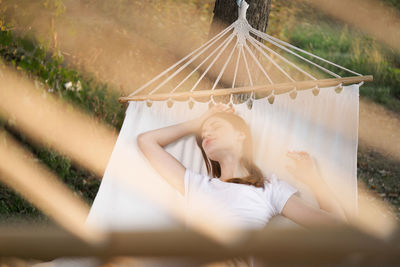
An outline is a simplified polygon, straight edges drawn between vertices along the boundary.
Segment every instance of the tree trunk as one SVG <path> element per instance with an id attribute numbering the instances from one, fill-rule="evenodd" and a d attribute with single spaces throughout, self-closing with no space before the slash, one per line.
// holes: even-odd
<path id="1" fill-rule="evenodd" d="M 208 37 L 210 39 L 236 20 L 238 17 L 238 8 L 236 0 L 215 0 L 214 15 L 210 28 Z M 252 27 L 262 32 L 266 32 L 270 10 L 272 0 L 245 0 L 249 5 L 247 12 L 247 20 Z M 249 67 L 251 69 L 252 75 L 256 80 L 261 76 L 261 72 L 253 62 Z M 234 102 L 239 103 L 247 100 L 250 96 L 250 94 L 239 94 L 234 96 Z M 236 87 L 244 86 L 246 79 L 245 75 L 239 76 L 238 74 Z M 222 79 L 219 84 L 223 88 L 231 88 L 231 81 Z M 228 101 L 227 97 L 219 97 L 224 102 Z M 251 102 L 247 102 L 250 108 L 252 104 Z M 257 38 L 260 42 L 262 38 Z"/>
<path id="2" fill-rule="evenodd" d="M 216 0 L 214 8 L 214 15 L 212 23 L 209 32 L 209 38 L 211 38 L 219 32 L 228 25 L 232 23 L 237 19 L 238 15 L 238 8 L 236 0 Z M 250 25 L 254 28 L 263 32 L 266 32 L 270 10 L 272 0 L 247 0 L 249 7 L 247 13 L 247 19 Z"/>

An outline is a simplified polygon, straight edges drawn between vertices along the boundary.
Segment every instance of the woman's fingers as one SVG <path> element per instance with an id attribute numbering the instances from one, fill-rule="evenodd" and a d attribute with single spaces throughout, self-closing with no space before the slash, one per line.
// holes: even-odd
<path id="1" fill-rule="evenodd" d="M 286 155 L 291 158 L 294 159 L 300 160 L 304 159 L 308 159 L 310 157 L 308 153 L 303 151 L 287 151 Z"/>
<path id="2" fill-rule="evenodd" d="M 224 111 L 228 113 L 233 113 L 234 111 L 235 110 L 231 107 L 228 108 L 224 110 Z"/>
<path id="3" fill-rule="evenodd" d="M 299 153 L 295 152 L 288 152 L 287 155 L 289 158 L 298 160 L 299 159 L 303 158 L 303 155 Z"/>
<path id="4" fill-rule="evenodd" d="M 221 112 L 234 112 L 234 108 L 229 106 L 225 104 L 219 103 L 218 103 L 212 107 L 205 112 L 200 118 L 201 118 L 201 121 L 203 121 L 205 120 L 216 113 Z"/>
<path id="5" fill-rule="evenodd" d="M 234 112 L 234 108 L 226 104 L 219 103 L 217 104 L 213 107 L 213 111 L 218 112 Z"/>
<path id="6" fill-rule="evenodd" d="M 313 163 L 312 159 L 307 152 L 301 153 L 296 152 L 292 152 L 288 151 L 287 156 L 290 159 L 298 166 L 302 168 L 307 168 L 307 169 L 312 167 Z"/>

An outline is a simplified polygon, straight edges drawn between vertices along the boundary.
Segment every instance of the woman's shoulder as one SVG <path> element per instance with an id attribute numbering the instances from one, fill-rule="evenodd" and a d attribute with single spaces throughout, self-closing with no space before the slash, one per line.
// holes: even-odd
<path id="1" fill-rule="evenodd" d="M 274 173 L 270 173 L 270 174 L 264 176 L 265 181 L 264 183 L 265 185 L 269 185 L 276 184 L 279 180 L 278 176 Z"/>
<path id="2" fill-rule="evenodd" d="M 275 212 L 275 214 L 280 214 L 283 208 L 287 201 L 290 197 L 291 196 L 299 191 L 296 187 L 292 185 L 292 183 L 284 179 L 281 179 L 274 173 L 269 176 L 270 180 L 270 183 L 265 187 L 268 188 L 268 198 L 269 200 L 272 204 L 274 208 Z"/>
<path id="3" fill-rule="evenodd" d="M 277 174 L 273 173 L 270 175 L 269 175 L 267 179 L 270 181 L 265 183 L 265 187 L 272 191 L 279 193 L 288 193 L 297 192 L 298 190 L 291 182 L 286 180 L 287 179 L 281 179 Z"/>
<path id="4" fill-rule="evenodd" d="M 212 179 L 206 175 L 200 173 L 188 168 L 187 167 L 185 171 L 184 180 L 185 184 L 189 184 L 198 185 L 206 183 L 210 181 Z"/>
<path id="5" fill-rule="evenodd" d="M 272 173 L 265 177 L 266 178 L 265 182 L 265 186 L 269 188 L 269 189 L 273 189 L 288 188 L 292 189 L 296 188 L 291 184 L 291 182 L 281 178 L 275 173 Z"/>
<path id="6" fill-rule="evenodd" d="M 185 173 L 185 179 L 189 179 L 204 180 L 210 180 L 211 178 L 206 175 L 203 174 L 195 171 L 189 168 L 186 168 Z"/>

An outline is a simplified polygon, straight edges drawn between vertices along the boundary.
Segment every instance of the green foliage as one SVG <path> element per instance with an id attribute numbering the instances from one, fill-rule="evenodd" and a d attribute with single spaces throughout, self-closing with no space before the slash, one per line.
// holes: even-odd
<path id="1" fill-rule="evenodd" d="M 74 167 L 71 162 L 71 159 L 65 156 L 59 154 L 44 147 L 31 147 L 31 148 L 35 155 L 39 158 L 41 162 L 48 166 L 53 172 L 57 173 L 58 177 L 66 184 L 70 187 L 70 189 L 81 197 L 83 197 L 89 204 L 93 201 L 96 192 L 100 183 L 100 179 L 93 174 L 82 169 Z"/>
<path id="2" fill-rule="evenodd" d="M 44 217 L 44 215 L 37 209 L 28 202 L 21 197 L 21 196 L 10 189 L 4 186 L 0 186 L 0 221 L 10 217 L 14 216 L 18 214 L 25 217 Z"/>
<path id="3" fill-rule="evenodd" d="M 0 56 L 5 64 L 12 65 L 36 81 L 39 90 L 44 90 L 57 96 L 74 105 L 74 106 L 94 115 L 119 130 L 122 125 L 125 110 L 118 102 L 119 94 L 104 84 L 97 82 L 88 75 L 84 76 L 73 69 L 67 67 L 62 56 L 59 52 L 51 53 L 42 45 L 29 36 L 21 37 L 9 30 L 0 31 Z M 4 121 L 0 120 L 0 128 L 5 128 L 43 163 L 50 169 L 79 196 L 84 198 L 89 204 L 93 201 L 100 183 L 100 179 L 90 172 L 74 165 L 69 158 L 58 153 L 48 148 L 28 142 L 24 135 L 13 128 L 12 120 Z M 15 192 L 0 184 L 0 219 L 6 219 L 12 215 L 27 216 L 46 221 L 46 216 L 22 198 Z"/>
<path id="4" fill-rule="evenodd" d="M 16 35 L 10 30 L 0 31 L 0 55 L 4 61 L 28 73 L 32 78 L 36 80 L 50 93 L 56 94 L 60 97 L 80 108 L 90 113 L 94 113 L 100 119 L 110 124 L 118 130 L 122 126 L 124 111 L 118 101 L 118 90 L 114 90 L 107 85 L 98 82 L 87 74 L 84 76 L 73 69 L 67 67 L 63 57 L 60 52 L 51 53 L 46 51 L 45 47 L 29 37 L 21 37 Z"/>
<path id="5" fill-rule="evenodd" d="M 0 119 L 0 129 L 4 128 L 23 146 L 30 151 L 45 165 L 54 173 L 56 173 L 59 179 L 63 182 L 76 194 L 90 204 L 93 202 L 96 193 L 100 184 L 100 179 L 90 172 L 78 167 L 74 166 L 69 158 L 43 146 L 31 144 L 24 135 L 15 129 L 6 122 Z M 48 218 L 36 208 L 17 193 L 10 189 L 0 184 L 0 220 L 6 220 L 18 214 L 19 217 L 34 218 L 32 219 L 48 222 Z"/>
<path id="6" fill-rule="evenodd" d="M 395 8 L 399 11 L 400 11 L 400 1 L 396 0 L 381 0 L 382 2 L 383 3 L 389 6 L 389 7 L 391 6 Z"/>
<path id="7" fill-rule="evenodd" d="M 48 9 L 53 11 L 56 17 L 64 13 L 66 9 L 66 8 L 62 0 L 43 0 L 43 6 Z"/>

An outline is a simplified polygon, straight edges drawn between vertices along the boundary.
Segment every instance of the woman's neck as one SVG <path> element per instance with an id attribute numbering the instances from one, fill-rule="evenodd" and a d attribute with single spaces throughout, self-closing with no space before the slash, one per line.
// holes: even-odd
<path id="1" fill-rule="evenodd" d="M 234 155 L 229 155 L 220 160 L 219 162 L 221 169 L 221 173 L 220 180 L 225 181 L 232 178 L 239 178 L 244 177 L 248 175 L 247 171 L 241 163 L 241 158 Z"/>

